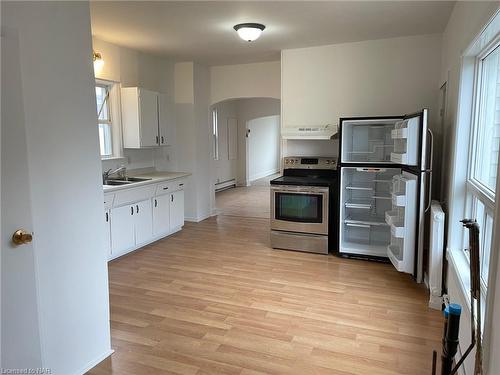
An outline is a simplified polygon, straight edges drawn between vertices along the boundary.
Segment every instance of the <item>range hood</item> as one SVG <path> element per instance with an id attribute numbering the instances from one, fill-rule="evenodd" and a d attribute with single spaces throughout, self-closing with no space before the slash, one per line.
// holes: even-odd
<path id="1" fill-rule="evenodd" d="M 282 128 L 282 139 L 295 140 L 326 140 L 335 139 L 338 131 L 338 125 L 326 124 L 328 125 L 308 126 L 288 127 Z"/>

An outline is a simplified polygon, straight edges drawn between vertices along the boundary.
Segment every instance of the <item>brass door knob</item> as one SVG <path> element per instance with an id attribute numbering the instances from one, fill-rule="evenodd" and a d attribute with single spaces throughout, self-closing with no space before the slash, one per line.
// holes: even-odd
<path id="1" fill-rule="evenodd" d="M 18 229 L 20 230 L 15 231 L 12 237 L 12 242 L 17 245 L 27 244 L 32 242 L 33 237 L 32 233 L 30 233 L 22 229 Z"/>

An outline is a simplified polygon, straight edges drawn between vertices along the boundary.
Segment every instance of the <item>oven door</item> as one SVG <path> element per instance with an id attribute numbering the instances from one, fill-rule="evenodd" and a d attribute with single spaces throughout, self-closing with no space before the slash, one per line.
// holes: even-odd
<path id="1" fill-rule="evenodd" d="M 329 191 L 328 187 L 290 186 L 284 185 L 282 186 L 271 186 L 271 230 L 277 230 L 295 232 L 328 235 L 328 223 Z"/>

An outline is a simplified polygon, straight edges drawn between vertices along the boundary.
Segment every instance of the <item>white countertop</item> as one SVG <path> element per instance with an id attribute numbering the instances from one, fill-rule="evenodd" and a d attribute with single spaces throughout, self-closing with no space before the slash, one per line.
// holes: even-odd
<path id="1" fill-rule="evenodd" d="M 151 179 L 149 180 L 121 185 L 111 186 L 107 185 L 103 185 L 104 193 L 107 193 L 125 189 L 128 189 L 156 183 L 178 179 L 187 177 L 191 175 L 191 173 L 181 172 L 158 172 L 149 172 L 145 173 L 137 174 L 130 173 L 130 176 Z"/>

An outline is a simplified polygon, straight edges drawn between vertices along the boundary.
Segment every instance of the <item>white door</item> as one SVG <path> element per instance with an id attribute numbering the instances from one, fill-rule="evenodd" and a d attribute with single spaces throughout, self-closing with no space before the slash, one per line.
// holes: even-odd
<path id="1" fill-rule="evenodd" d="M 153 198 L 153 236 L 158 237 L 168 233 L 170 229 L 170 194 L 164 195 Z"/>
<path id="2" fill-rule="evenodd" d="M 135 229 L 135 239 L 136 245 L 142 244 L 151 240 L 153 231 L 152 209 L 151 198 L 137 203 L 133 205 L 135 211 L 134 215 Z"/>
<path id="3" fill-rule="evenodd" d="M 184 224 L 184 191 L 180 190 L 170 194 L 170 228 L 173 230 L 181 228 Z"/>
<path id="4" fill-rule="evenodd" d="M 105 227 L 105 235 L 104 248 L 106 253 L 109 258 L 112 254 L 111 249 L 111 220 L 110 210 L 106 209 L 104 213 Z"/>
<path id="5" fill-rule="evenodd" d="M 111 225 L 112 239 L 111 244 L 113 257 L 115 257 L 124 254 L 135 246 L 134 221 L 135 207 L 130 205 L 119 207 L 111 209 Z"/>
<path id="6" fill-rule="evenodd" d="M 174 145 L 175 130 L 175 126 L 174 113 L 173 103 L 166 94 L 159 94 L 158 99 L 159 126 L 160 145 L 164 146 L 167 145 Z"/>
<path id="7" fill-rule="evenodd" d="M 22 84 L 19 71 L 19 54 L 16 38 L 8 35 L 2 37 L 2 87 L 10 94 L 1 96 L 1 115 L 2 129 L 1 142 L 1 231 L 2 235 L 1 252 L 1 304 L 2 308 L 1 317 L 2 359 L 1 368 L 34 368 L 41 367 L 41 357 L 38 321 L 38 307 L 36 289 L 34 247 L 32 243 L 17 246 L 12 243 L 12 234 L 19 229 L 33 231 L 30 180 L 28 173 L 29 167 L 24 116 L 22 105 Z M 12 73 L 4 75 L 4 69 Z"/>
<path id="8" fill-rule="evenodd" d="M 141 147 L 157 146 L 159 144 L 158 127 L 158 93 L 140 88 L 139 91 L 139 107 L 140 117 Z"/>

